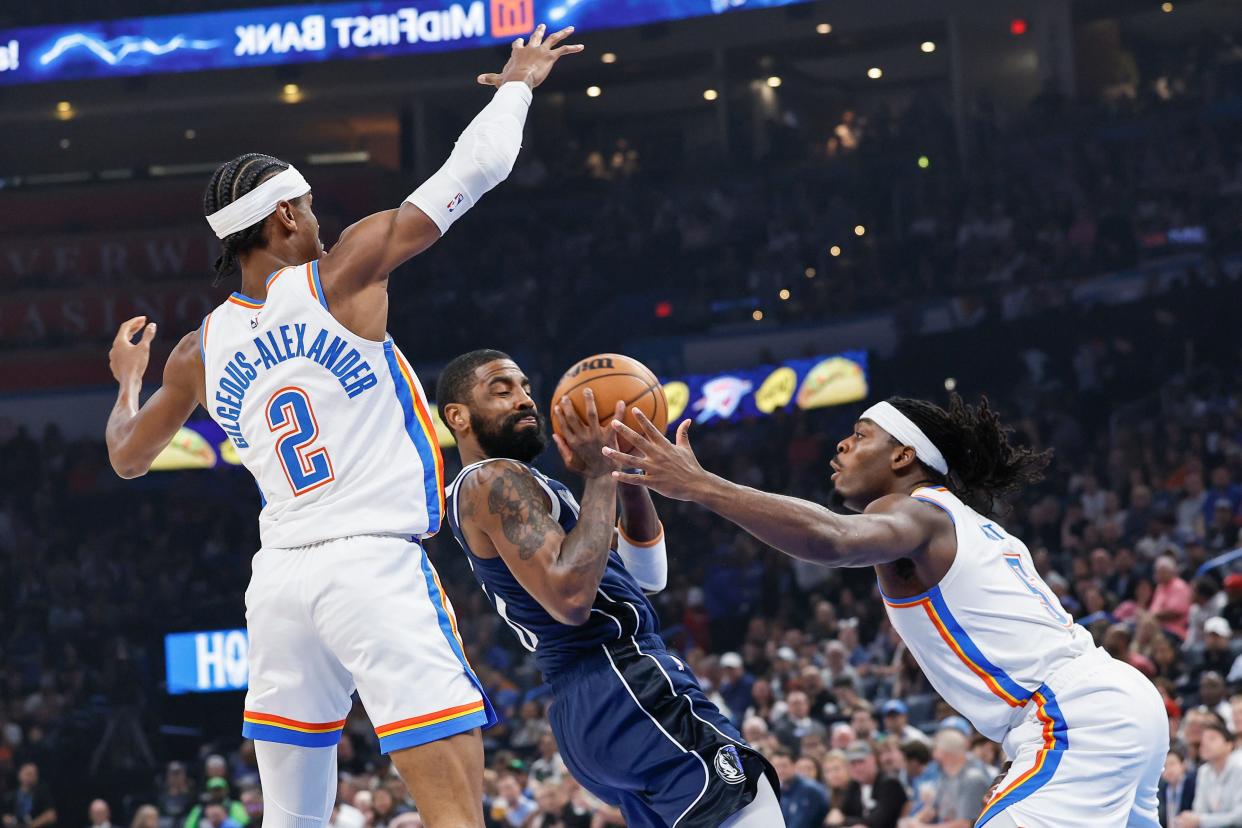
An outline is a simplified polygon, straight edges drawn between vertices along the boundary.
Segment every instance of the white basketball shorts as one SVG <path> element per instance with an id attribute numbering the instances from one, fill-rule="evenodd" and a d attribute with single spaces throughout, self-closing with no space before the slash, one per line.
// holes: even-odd
<path id="1" fill-rule="evenodd" d="M 1150 681 L 1128 664 L 1113 659 L 1099 647 L 1079 657 L 1057 671 L 1027 704 L 1025 718 L 1004 738 L 1004 750 L 1013 763 L 975 825 L 1002 828 L 1157 828 L 1157 787 L 1169 746 L 1169 724 L 1162 698 Z"/>
<path id="2" fill-rule="evenodd" d="M 249 687 L 245 705 L 243 735 L 250 738 L 309 747 L 334 747 L 340 739 L 355 687 L 370 717 L 383 753 L 419 745 L 496 723 L 495 714 L 465 656 L 452 607 L 421 544 L 407 538 L 388 536 L 355 536 L 294 548 L 263 548 L 256 554 L 246 600 L 249 635 Z"/>

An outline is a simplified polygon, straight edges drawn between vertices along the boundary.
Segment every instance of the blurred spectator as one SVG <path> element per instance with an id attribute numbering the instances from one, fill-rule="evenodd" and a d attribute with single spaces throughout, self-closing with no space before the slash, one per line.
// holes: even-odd
<path id="1" fill-rule="evenodd" d="M 226 818 L 240 826 L 246 826 L 249 822 L 249 817 L 243 805 L 239 802 L 230 798 L 230 787 L 228 781 L 221 776 L 210 776 L 205 785 L 205 800 L 191 809 L 184 824 L 184 828 L 206 828 L 199 823 L 205 818 L 208 805 L 218 805 Z M 221 828 L 218 824 L 213 828 Z M 234 828 L 231 824 L 228 828 Z"/>
<path id="2" fill-rule="evenodd" d="M 1178 814 L 1192 810 L 1195 793 L 1196 770 L 1187 764 L 1184 750 L 1176 745 L 1169 751 L 1158 789 L 1158 809 L 1161 828 L 1176 828 Z"/>
<path id="3" fill-rule="evenodd" d="M 524 828 L 589 828 L 592 819 L 588 813 L 578 813 L 569 801 L 558 780 L 557 782 L 541 785 L 536 794 L 538 811 Z"/>
<path id="4" fill-rule="evenodd" d="M 860 786 L 863 809 L 863 821 L 854 824 L 872 828 L 895 828 L 907 801 L 905 790 L 899 781 L 880 773 L 874 748 L 867 743 L 857 742 L 845 752 L 850 765 L 851 776 Z"/>
<path id="5" fill-rule="evenodd" d="M 881 713 L 884 724 L 884 733 L 897 738 L 902 742 L 912 741 L 922 741 L 930 744 L 930 739 L 925 733 L 909 724 L 908 716 L 909 709 L 905 702 L 898 699 L 890 699 L 881 706 Z"/>
<path id="6" fill-rule="evenodd" d="M 515 775 L 505 772 L 498 780 L 497 796 L 492 799 L 488 811 L 492 820 L 509 828 L 523 828 L 527 820 L 535 814 L 539 806 L 525 794 Z"/>
<path id="7" fill-rule="evenodd" d="M 50 828 L 57 824 L 57 811 L 47 787 L 40 783 L 39 768 L 34 762 L 27 762 L 19 768 L 17 777 L 18 787 L 4 796 L 3 803 L 0 807 L 0 815 L 4 828 Z"/>
<path id="8" fill-rule="evenodd" d="M 775 750 L 769 757 L 780 781 L 781 810 L 785 818 L 786 828 L 820 828 L 829 813 L 829 797 L 825 787 L 814 781 L 803 777 L 796 772 L 792 753 L 784 748 Z"/>
<path id="9" fill-rule="evenodd" d="M 938 731 L 934 739 L 933 755 L 941 771 L 932 799 L 918 816 L 903 819 L 901 828 L 910 828 L 931 823 L 949 828 L 971 828 L 982 810 L 983 798 L 993 780 L 970 755 L 968 739 L 959 731 L 951 727 Z"/>
<path id="10" fill-rule="evenodd" d="M 829 795 L 829 809 L 825 825 L 836 826 L 852 824 L 863 817 L 863 809 L 861 787 L 857 781 L 851 778 L 849 764 L 844 752 L 833 750 L 824 759 L 824 782 Z"/>
<path id="11" fill-rule="evenodd" d="M 158 810 L 154 805 L 144 804 L 137 809 L 130 824 L 130 828 L 159 828 L 160 820 L 160 815 Z"/>
<path id="12" fill-rule="evenodd" d="M 792 691 L 787 695 L 787 713 L 778 720 L 773 728 L 773 733 L 786 748 L 792 751 L 798 750 L 804 737 L 812 734 L 824 738 L 828 735 L 825 726 L 811 718 L 808 698 L 803 691 Z"/>
<path id="13" fill-rule="evenodd" d="M 179 761 L 169 762 L 166 770 L 162 790 L 158 798 L 158 806 L 163 818 L 169 825 L 181 822 L 196 802 L 196 796 L 187 774 L 185 765 Z"/>
<path id="14" fill-rule="evenodd" d="M 89 824 L 89 828 L 113 828 L 111 821 L 111 809 L 107 802 L 101 799 L 96 799 L 91 802 L 88 810 Z"/>
<path id="15" fill-rule="evenodd" d="M 754 677 L 745 671 L 743 660 L 737 652 L 728 652 L 720 656 L 721 682 L 717 692 L 724 703 L 727 713 L 735 726 L 740 728 L 751 699 L 755 681 Z"/>
<path id="16" fill-rule="evenodd" d="M 1242 759 L 1234 754 L 1234 738 L 1228 729 L 1217 721 L 1204 725 L 1200 750 L 1201 763 L 1196 780 L 1193 810 L 1179 814 L 1176 828 L 1228 828 L 1242 824 Z"/>
<path id="17" fill-rule="evenodd" d="M 1156 584 L 1149 609 L 1165 630 L 1176 637 L 1180 641 L 1185 639 L 1188 629 L 1189 613 L 1193 597 L 1193 591 L 1188 583 L 1179 576 L 1175 558 L 1169 555 L 1164 555 L 1156 559 L 1154 566 L 1154 576 Z"/>

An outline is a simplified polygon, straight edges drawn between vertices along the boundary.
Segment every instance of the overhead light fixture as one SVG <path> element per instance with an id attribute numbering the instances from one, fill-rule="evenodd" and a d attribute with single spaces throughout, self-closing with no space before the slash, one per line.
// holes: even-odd
<path id="1" fill-rule="evenodd" d="M 617 62 L 617 55 L 611 52 L 607 52 L 601 55 L 601 62 L 605 64 L 612 64 Z"/>
<path id="2" fill-rule="evenodd" d="M 1174 4 L 1171 2 L 1164 2 L 1161 6 L 1162 11 L 1165 13 L 1172 13 L 1174 9 Z"/>
<path id="3" fill-rule="evenodd" d="M 63 151 L 69 148 L 71 144 L 70 139 L 66 138 L 62 138 L 59 142 L 59 146 Z"/>
<path id="4" fill-rule="evenodd" d="M 764 317 L 764 314 L 762 310 L 757 309 L 752 312 L 752 319 L 755 321 L 762 321 Z"/>
<path id="5" fill-rule="evenodd" d="M 778 76 L 771 76 L 767 78 L 766 84 L 771 88 L 779 88 L 782 84 L 782 79 Z"/>
<path id="6" fill-rule="evenodd" d="M 827 35 L 831 33 L 833 29 L 832 24 L 825 22 L 817 24 L 816 28 L 816 32 L 821 35 Z"/>
<path id="7" fill-rule="evenodd" d="M 302 98 L 302 93 L 298 84 L 292 83 L 288 83 L 283 86 L 282 91 L 282 96 L 285 102 L 290 103 L 298 103 Z"/>
<path id="8" fill-rule="evenodd" d="M 717 100 L 719 96 L 717 90 L 713 89 L 706 89 L 703 93 L 703 98 L 707 101 L 711 102 Z"/>
<path id="9" fill-rule="evenodd" d="M 75 113 L 72 104 L 68 101 L 59 101 L 56 106 L 56 117 L 61 120 L 68 120 L 74 117 Z"/>
<path id="10" fill-rule="evenodd" d="M 928 169 L 931 163 L 929 157 L 925 155 L 921 155 L 918 159 L 917 163 L 920 169 Z"/>
<path id="11" fill-rule="evenodd" d="M 188 140 L 192 140 L 196 138 L 196 130 L 192 129 L 186 129 L 184 133 L 184 137 Z"/>
<path id="12" fill-rule="evenodd" d="M 787 289 L 781 289 L 779 292 L 779 296 L 782 301 L 786 301 L 790 299 L 792 293 Z"/>
<path id="13" fill-rule="evenodd" d="M 804 272 L 804 274 L 807 279 L 813 279 L 816 275 L 816 269 L 813 267 L 807 267 Z"/>
<path id="14" fill-rule="evenodd" d="M 866 227 L 860 224 L 854 228 L 854 232 L 856 236 L 861 237 L 865 236 L 866 232 Z"/>
<path id="15" fill-rule="evenodd" d="M 870 67 L 867 72 L 867 76 L 871 79 L 875 80 L 880 79 L 883 75 L 883 70 L 878 67 Z"/>
<path id="16" fill-rule="evenodd" d="M 920 47 L 922 52 L 929 54 L 935 52 L 937 47 L 934 41 L 924 41 Z"/>
<path id="17" fill-rule="evenodd" d="M 599 97 L 602 93 L 602 89 L 598 86 L 593 85 L 587 88 L 586 93 L 588 97 L 595 98 Z"/>
<path id="18" fill-rule="evenodd" d="M 830 255 L 835 258 L 841 256 L 842 252 L 841 246 L 836 245 L 832 245 L 829 250 Z"/>

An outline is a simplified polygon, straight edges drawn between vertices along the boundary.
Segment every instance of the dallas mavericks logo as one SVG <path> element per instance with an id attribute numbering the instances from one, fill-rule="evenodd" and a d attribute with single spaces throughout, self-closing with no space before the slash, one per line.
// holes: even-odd
<path id="1" fill-rule="evenodd" d="M 714 767 L 719 777 L 728 784 L 739 784 L 746 780 L 746 774 L 739 754 L 736 748 L 730 744 L 719 749 L 714 760 Z"/>

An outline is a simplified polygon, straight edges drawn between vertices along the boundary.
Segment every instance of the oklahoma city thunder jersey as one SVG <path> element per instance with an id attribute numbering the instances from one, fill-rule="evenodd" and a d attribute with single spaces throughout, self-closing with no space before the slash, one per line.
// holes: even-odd
<path id="1" fill-rule="evenodd" d="M 443 465 L 423 389 L 407 361 L 390 338 L 380 342 L 363 339 L 343 327 L 328 310 L 316 261 L 280 270 L 267 278 L 267 300 L 260 302 L 235 292 L 205 318 L 199 330 L 209 411 L 257 482 L 264 502 L 259 520 L 263 547 L 291 547 L 339 537 L 370 534 L 427 537 L 438 531 L 443 511 Z"/>
<path id="2" fill-rule="evenodd" d="M 452 532 L 465 552 L 474 575 L 497 612 L 513 631 L 524 648 L 533 654 L 541 671 L 549 677 L 580 660 L 587 652 L 597 653 L 601 644 L 658 633 L 659 627 L 654 609 L 615 551 L 610 551 L 606 568 L 587 622 L 580 626 L 565 625 L 557 621 L 522 587 L 501 558 L 479 558 L 472 551 L 461 529 L 457 495 L 463 480 L 487 460 L 465 467 L 448 489 L 448 519 Z M 577 500 L 565 485 L 544 475 L 535 468 L 526 466 L 550 499 L 552 516 L 567 534 L 576 526 L 579 512 Z"/>
<path id="3" fill-rule="evenodd" d="M 1095 647 L 1090 633 L 1075 622 L 1035 570 L 1028 548 L 995 522 L 974 511 L 946 489 L 929 487 L 916 490 L 911 497 L 939 506 L 956 526 L 957 552 L 953 563 L 940 583 L 921 595 L 899 599 L 884 596 L 888 617 L 938 693 L 987 737 L 998 742 L 1021 717 L 1015 715 L 1058 668 Z"/>

